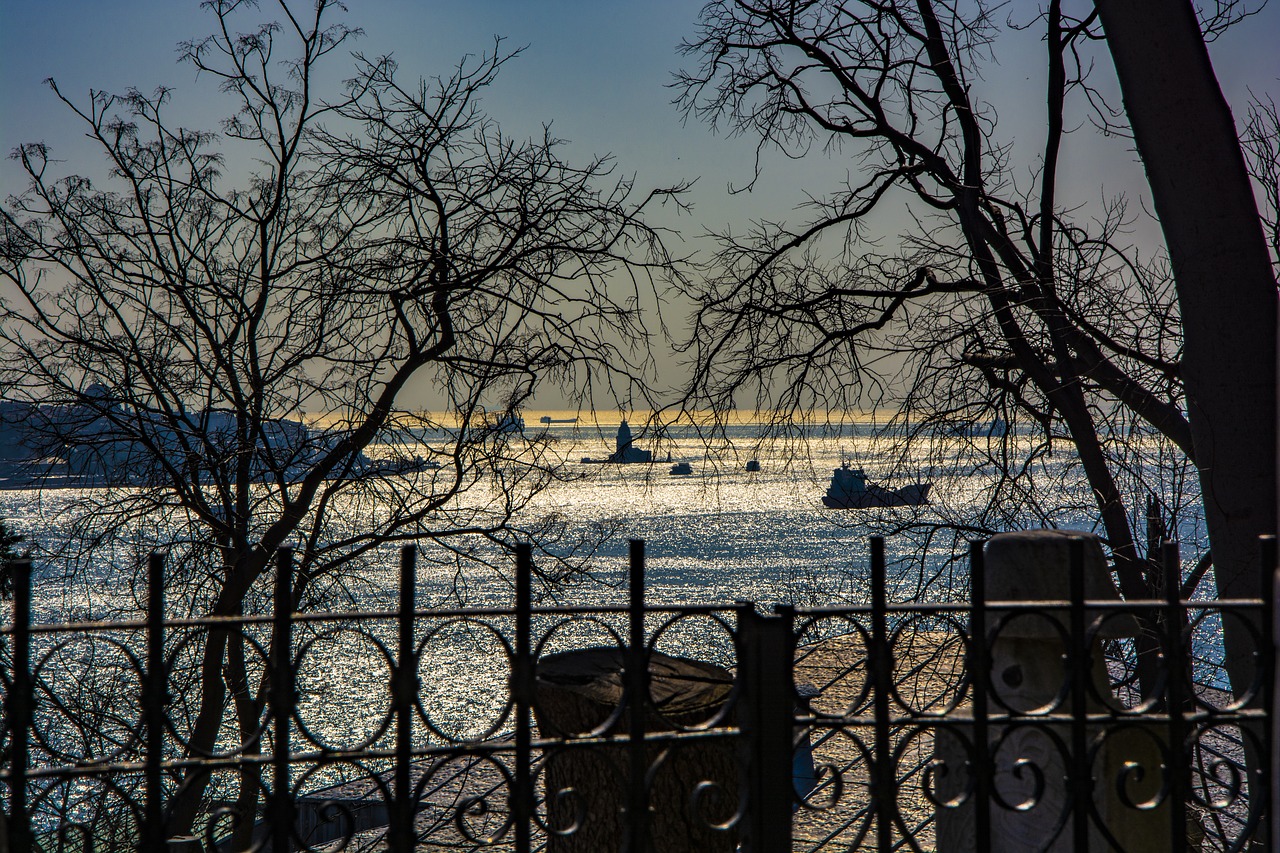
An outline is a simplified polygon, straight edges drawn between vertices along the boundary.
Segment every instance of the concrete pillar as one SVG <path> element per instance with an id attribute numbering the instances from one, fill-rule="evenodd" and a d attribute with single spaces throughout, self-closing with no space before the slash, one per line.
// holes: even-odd
<path id="1" fill-rule="evenodd" d="M 995 768 L 992 803 L 974 803 L 972 795 L 961 807 L 938 809 L 938 853 L 974 852 L 974 808 L 989 808 L 992 853 L 1036 850 L 1063 853 L 1074 849 L 1067 772 L 1070 762 L 1070 727 L 1064 724 L 1019 725 L 1047 713 L 1070 714 L 1070 675 L 1065 667 L 1068 609 L 1057 607 L 1011 617 L 997 608 L 991 611 L 979 642 L 990 642 L 989 718 L 1012 717 L 1014 721 L 989 726 L 989 749 Z M 1170 849 L 1168 806 L 1146 810 L 1127 807 L 1117 792 L 1117 781 L 1124 775 L 1127 794 L 1138 804 L 1150 799 L 1159 791 L 1161 770 L 1161 730 L 1136 721 L 1118 726 L 1090 726 L 1087 736 L 1091 746 L 1105 727 L 1108 734 L 1093 762 L 1095 820 L 1091 820 L 1089 849 L 1112 849 L 1096 824 L 1102 824 L 1126 853 L 1154 853 Z M 1067 601 L 1070 587 L 1069 539 L 1077 537 L 1085 539 L 1084 584 L 1086 600 L 1119 601 L 1098 537 L 1077 531 L 1035 530 L 996 535 L 986 545 L 987 601 Z M 1105 621 L 1093 639 L 1091 679 L 1099 698 L 1090 696 L 1088 712 L 1094 714 L 1122 707 L 1113 695 L 1102 653 L 1102 640 L 1135 636 L 1138 625 L 1132 615 L 1115 615 Z M 968 755 L 959 738 L 940 731 L 935 742 L 935 757 L 946 763 L 949 772 L 940 775 L 934 791 L 945 801 L 957 799 L 969 783 Z M 1096 608 L 1086 612 L 1086 627 L 1104 612 Z M 972 742 L 973 728 L 963 725 L 956 733 Z M 1131 762 L 1142 768 L 1141 780 L 1129 767 Z M 1032 805 L 1036 788 L 1044 789 Z"/>

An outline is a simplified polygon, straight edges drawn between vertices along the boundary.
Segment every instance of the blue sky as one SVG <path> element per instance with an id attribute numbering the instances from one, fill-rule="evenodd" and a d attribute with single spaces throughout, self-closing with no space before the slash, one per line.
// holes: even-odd
<path id="1" fill-rule="evenodd" d="M 694 212 L 670 222 L 687 236 L 686 248 L 697 248 L 699 233 L 732 225 L 736 231 L 755 218 L 789 219 L 807 190 L 818 194 L 858 165 L 847 152 L 829 158 L 817 152 L 799 161 L 767 156 L 763 178 L 751 193 L 733 195 L 726 190 L 752 178 L 755 145 L 751 139 L 718 137 L 698 122 L 684 123 L 667 87 L 674 71 L 691 62 L 675 52 L 680 39 L 692 36 L 701 0 L 348 0 L 347 22 L 366 31 L 354 47 L 369 54 L 393 53 L 404 76 L 446 74 L 464 54 L 490 50 L 494 35 L 505 36 L 508 46 L 528 45 L 525 54 L 506 69 L 483 103 L 510 134 L 529 134 L 551 121 L 555 135 L 569 140 L 568 156 L 582 158 L 611 151 L 622 174 L 635 174 L 640 187 L 664 186 L 695 178 Z M 83 102 L 90 87 L 114 91 L 170 85 L 184 124 L 213 128 L 219 119 L 210 82 L 196 79 L 192 67 L 176 64 L 176 43 L 208 33 L 211 19 L 194 0 L 0 0 L 0 145 L 6 152 L 22 141 L 47 140 L 75 168 L 93 168 L 97 162 L 80 160 L 79 131 L 40 81 L 53 75 L 65 92 Z M 1000 135 L 1036 151 L 1043 132 L 1042 49 L 1033 33 L 1004 37 L 996 47 L 1000 62 L 985 71 L 983 95 L 998 105 Z M 1238 117 L 1244 112 L 1248 89 L 1280 99 L 1280 5 L 1274 3 L 1211 46 L 1216 69 Z M 1102 137 L 1086 128 L 1070 142 L 1061 175 L 1064 192 L 1081 202 L 1095 202 L 1103 192 L 1146 193 L 1141 168 L 1124 140 Z M 10 163 L 0 168 L 0 193 L 18 189 L 16 170 Z M 998 14 L 1033 16 L 1036 6 L 1027 0 L 1014 0 Z M 1111 68 L 1103 50 L 1094 80 L 1113 90 Z M 275 16 L 272 0 L 262 0 L 262 14 Z M 1137 239 L 1157 239 L 1153 224 Z M 890 234 L 897 225 L 889 220 L 881 225 Z"/>

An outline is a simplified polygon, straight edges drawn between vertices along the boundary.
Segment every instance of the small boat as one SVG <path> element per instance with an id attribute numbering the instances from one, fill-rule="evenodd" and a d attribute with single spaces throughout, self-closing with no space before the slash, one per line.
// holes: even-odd
<path id="1" fill-rule="evenodd" d="M 927 504 L 931 483 L 912 484 L 896 489 L 889 489 L 867 482 L 862 468 L 852 468 L 847 462 L 834 470 L 830 486 L 821 501 L 827 508 L 842 509 L 880 507 L 913 506 Z"/>
<path id="2" fill-rule="evenodd" d="M 502 434 L 514 434 L 523 433 L 526 424 L 521 416 L 510 412 L 503 415 L 495 421 L 492 428 L 494 432 Z"/>
<path id="3" fill-rule="evenodd" d="M 753 459 L 747 462 L 745 467 L 746 473 L 761 472 L 761 466 L 758 460 Z"/>
<path id="4" fill-rule="evenodd" d="M 1008 430 L 1008 425 L 1003 419 L 997 418 L 986 422 L 972 421 L 954 426 L 951 431 L 957 437 L 980 438 L 1001 438 L 1005 436 Z"/>
<path id="5" fill-rule="evenodd" d="M 681 461 L 671 467 L 670 474 L 674 476 L 680 476 L 691 475 L 693 471 L 690 463 Z"/>

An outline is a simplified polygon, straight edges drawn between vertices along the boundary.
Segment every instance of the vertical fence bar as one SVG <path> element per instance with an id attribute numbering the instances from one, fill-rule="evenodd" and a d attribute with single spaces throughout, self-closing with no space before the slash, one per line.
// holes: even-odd
<path id="1" fill-rule="evenodd" d="M 992 778 L 988 721 L 989 711 L 990 657 L 987 641 L 987 622 L 988 613 L 986 591 L 984 548 L 985 540 L 970 542 L 971 594 L 971 669 L 973 688 L 973 764 L 974 780 L 975 850 L 989 850 L 991 843 L 991 822 L 990 818 Z"/>
<path id="2" fill-rule="evenodd" d="M 416 598 L 416 548 L 410 544 L 401 549 L 397 631 L 397 666 L 393 688 L 393 700 L 396 728 L 394 779 L 394 797 L 391 825 L 389 829 L 391 853 L 410 853 L 414 844 L 414 797 L 410 769 L 411 765 L 413 704 L 418 682 L 417 663 L 414 646 Z"/>
<path id="3" fill-rule="evenodd" d="M 152 552 L 149 559 L 146 615 L 147 669 L 142 693 L 144 744 L 145 801 L 142 840 L 146 850 L 163 850 L 165 836 L 163 811 L 162 766 L 167 678 L 164 656 L 164 555 Z"/>
<path id="4" fill-rule="evenodd" d="M 745 794 L 746 804 L 744 850 L 748 853 L 772 853 L 789 850 L 792 810 L 795 794 L 792 776 L 795 700 L 792 666 L 794 650 L 793 624 L 794 609 L 779 607 L 779 615 L 766 617 L 756 613 L 751 603 L 738 603 L 738 667 L 742 692 L 738 711 L 742 733 L 742 765 L 745 769 Z"/>
<path id="5" fill-rule="evenodd" d="M 532 547 L 528 542 L 516 545 L 516 614 L 515 659 L 512 666 L 515 746 L 514 789 L 512 793 L 511 806 L 515 853 L 530 853 L 532 848 L 531 827 L 533 804 L 531 716 L 534 687 L 534 676 L 532 654 Z"/>
<path id="6" fill-rule="evenodd" d="M 13 673 L 6 716 L 10 735 L 10 794 L 8 836 L 7 842 L 12 853 L 28 853 L 31 848 L 31 834 L 30 817 L 27 811 L 27 774 L 29 762 L 29 740 L 33 714 L 33 687 L 30 670 L 30 619 L 32 563 L 28 560 L 18 560 L 11 564 L 13 595 L 12 655 Z"/>
<path id="7" fill-rule="evenodd" d="M 763 621 L 766 631 L 758 660 L 760 668 L 760 683 L 764 689 L 759 719 L 761 766 L 763 774 L 761 795 L 766 812 L 764 817 L 768 832 L 763 838 L 767 851 L 785 851 L 791 849 L 792 818 L 797 797 L 794 781 L 795 729 L 797 698 L 793 674 L 795 646 L 794 626 L 795 610 L 793 606 L 779 604 L 774 607 L 774 616 Z"/>
<path id="8" fill-rule="evenodd" d="M 273 853 L 287 853 L 291 848 L 291 838 L 295 821 L 290 774 L 290 720 L 294 710 L 295 690 L 292 654 L 292 592 L 293 548 L 283 547 L 278 550 L 275 582 L 270 703 L 273 726 L 274 747 L 271 761 L 273 772 L 270 831 Z"/>
<path id="9" fill-rule="evenodd" d="M 1262 603 L 1260 620 L 1262 627 L 1259 655 L 1261 694 L 1259 698 L 1263 713 L 1263 724 L 1256 729 L 1261 747 L 1258 751 L 1259 773 L 1248 783 L 1258 788 L 1256 798 L 1266 818 L 1261 824 L 1262 830 L 1259 840 L 1265 843 L 1264 834 L 1275 833 L 1276 811 L 1273 805 L 1276 787 L 1272 775 L 1276 766 L 1274 752 L 1276 748 L 1274 730 L 1275 696 L 1270 688 L 1275 678 L 1276 657 L 1274 644 L 1275 616 L 1275 589 L 1274 578 L 1280 557 L 1277 547 L 1277 537 L 1273 535 L 1259 536 L 1260 565 L 1260 596 Z M 1273 844 L 1271 850 L 1280 849 Z"/>
<path id="10" fill-rule="evenodd" d="M 1181 600 L 1181 563 L 1178 542 L 1166 540 L 1161 549 L 1165 598 L 1164 629 L 1167 640 L 1166 651 L 1166 699 L 1169 729 L 1170 778 L 1168 782 L 1171 834 L 1171 850 L 1175 853 L 1185 852 L 1187 837 L 1187 821 L 1186 810 L 1190 768 L 1185 751 L 1186 729 L 1184 716 L 1187 712 L 1189 695 L 1184 679 L 1188 676 L 1187 659 L 1182 637 L 1183 611 Z"/>
<path id="11" fill-rule="evenodd" d="M 1069 597 L 1068 625 L 1071 648 L 1068 658 L 1070 665 L 1071 697 L 1069 788 L 1072 800 L 1072 829 L 1074 850 L 1086 852 L 1089 848 L 1089 817 L 1092 805 L 1092 770 L 1089 759 L 1087 730 L 1088 690 L 1091 662 L 1091 651 L 1086 640 L 1086 624 L 1084 572 L 1084 540 L 1072 537 L 1069 541 Z"/>
<path id="12" fill-rule="evenodd" d="M 872 603 L 871 675 L 872 679 L 874 732 L 874 766 L 871 775 L 871 797 L 877 825 L 876 842 L 878 853 L 889 853 L 892 849 L 893 812 L 896 799 L 896 783 L 892 763 L 890 743 L 890 698 L 892 673 L 887 624 L 887 580 L 883 537 L 873 535 L 870 540 Z"/>
<path id="13" fill-rule="evenodd" d="M 627 794 L 626 823 L 627 850 L 631 853 L 646 853 L 651 848 L 648 836 L 649 814 L 649 800 L 647 786 L 648 761 L 645 739 L 646 725 L 645 712 L 649 694 L 649 670 L 645 626 L 645 548 L 643 540 L 631 539 L 630 544 L 628 616 L 629 620 L 629 636 L 625 662 L 626 686 L 629 699 L 629 736 L 628 751 L 630 774 Z"/>
<path id="14" fill-rule="evenodd" d="M 1271 716 L 1263 723 L 1270 728 L 1271 768 L 1280 768 L 1280 720 L 1275 713 L 1275 709 L 1280 708 L 1280 634 L 1277 634 L 1276 626 L 1280 624 L 1280 568 L 1275 568 L 1270 572 L 1271 578 L 1270 616 L 1272 651 L 1272 675 L 1273 683 L 1271 707 Z M 1272 781 L 1269 822 L 1270 832 L 1273 851 L 1280 851 L 1280 785 Z"/>

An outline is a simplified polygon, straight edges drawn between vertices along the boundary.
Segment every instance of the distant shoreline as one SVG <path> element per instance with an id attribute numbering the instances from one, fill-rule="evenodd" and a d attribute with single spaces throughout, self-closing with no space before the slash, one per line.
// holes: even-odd
<path id="1" fill-rule="evenodd" d="M 652 410 L 640 409 L 624 412 L 617 410 L 561 409 L 529 409 L 518 410 L 517 414 L 524 419 L 527 427 L 547 426 L 539 422 L 544 416 L 558 422 L 576 419 L 576 424 L 550 424 L 561 427 L 573 426 L 579 429 L 616 429 L 624 418 L 634 425 L 646 426 L 656 414 Z M 810 425 L 835 424 L 849 424 L 866 425 L 886 422 L 897 413 L 891 409 L 878 409 L 869 411 L 854 410 L 810 412 L 802 423 Z M 732 426 L 749 426 L 773 423 L 773 412 L 740 410 L 731 414 L 727 422 Z M 455 415 L 425 410 L 407 410 L 396 413 L 401 417 L 426 419 L 447 428 L 456 428 L 459 424 Z M 343 421 L 340 416 L 328 416 L 311 413 L 301 415 L 301 420 L 309 426 L 323 429 L 340 425 Z M 711 411 L 702 410 L 695 413 L 698 423 L 709 423 L 713 420 Z M 690 425 L 692 421 L 689 417 L 682 417 L 671 425 Z M 488 412 L 490 416 L 501 415 L 499 409 Z"/>

